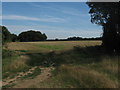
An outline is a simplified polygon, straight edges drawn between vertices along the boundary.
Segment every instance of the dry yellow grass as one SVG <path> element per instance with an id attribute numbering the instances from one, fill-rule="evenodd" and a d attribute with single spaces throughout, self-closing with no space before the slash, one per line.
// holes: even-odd
<path id="1" fill-rule="evenodd" d="M 100 73 L 96 71 L 85 67 L 71 66 L 70 66 L 65 65 L 60 68 L 60 69 L 65 71 L 69 73 L 68 74 L 72 77 L 73 77 L 80 82 L 81 86 L 87 88 L 96 88 L 94 87 L 103 88 L 118 88 L 118 85 L 103 74 Z"/>
<path id="2" fill-rule="evenodd" d="M 43 82 L 40 82 L 40 83 L 30 87 L 34 88 L 32 87 L 37 88 L 118 88 L 118 83 L 115 82 L 105 75 L 99 72 L 89 68 L 82 66 L 65 65 L 64 65 L 62 65 L 57 69 L 58 74 L 47 80 Z"/>
<path id="3" fill-rule="evenodd" d="M 8 48 L 8 49 L 13 50 L 29 50 L 38 49 L 38 48 L 28 43 L 20 42 L 12 42 L 7 44 Z"/>
<path id="4" fill-rule="evenodd" d="M 85 40 L 87 41 L 52 41 L 38 42 L 27 42 L 25 43 L 34 44 L 41 44 L 45 45 L 43 44 L 50 45 L 69 45 L 67 46 L 71 45 L 74 46 L 75 45 L 86 46 L 90 45 L 88 46 L 95 45 L 99 45 L 103 42 L 99 41 L 95 40 L 97 41 L 89 41 Z"/>
<path id="5" fill-rule="evenodd" d="M 27 62 L 28 58 L 27 56 L 22 56 L 18 58 L 15 59 L 17 60 L 12 60 L 12 62 L 3 67 L 3 70 L 6 71 L 12 71 L 17 70 L 22 68 L 27 67 L 26 60 Z"/>
<path id="6" fill-rule="evenodd" d="M 118 73 L 118 69 L 119 63 L 118 62 L 120 59 L 120 57 L 116 56 L 117 57 L 109 57 L 107 56 L 103 58 L 101 64 L 100 62 L 101 66 L 102 68 L 103 66 L 104 70 L 106 70 L 112 73 L 117 75 Z"/>
<path id="7" fill-rule="evenodd" d="M 100 41 L 46 41 L 44 42 L 16 42 L 8 43 L 8 45 L 7 43 L 8 49 L 13 50 L 30 50 L 34 51 L 38 52 L 36 51 L 45 52 L 50 50 L 48 48 L 40 47 L 36 46 L 38 45 L 42 45 L 53 46 L 54 49 L 54 45 L 58 47 L 60 46 L 64 46 L 65 47 L 61 50 L 66 49 L 70 49 L 74 47 L 72 46 L 77 46 L 78 45 L 82 47 L 91 46 L 101 45 L 102 42 Z"/>

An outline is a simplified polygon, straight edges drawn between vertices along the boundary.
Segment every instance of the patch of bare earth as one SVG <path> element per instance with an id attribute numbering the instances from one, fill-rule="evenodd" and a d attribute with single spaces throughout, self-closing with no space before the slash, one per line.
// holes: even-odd
<path id="1" fill-rule="evenodd" d="M 24 72 L 17 73 L 15 77 L 13 78 L 11 78 L 9 77 L 2 80 L 2 86 L 5 86 L 13 83 L 19 78 L 28 74 L 30 70 L 29 71 L 24 73 Z M 19 63 L 24 63 L 30 58 L 26 55 L 21 55 L 20 58 L 19 57 L 17 61 L 15 61 L 14 65 L 21 64 Z M 32 68 L 30 69 L 32 69 L 36 68 L 34 67 Z M 15 67 L 16 67 L 16 66 L 15 65 Z"/>
<path id="2" fill-rule="evenodd" d="M 45 68 L 46 67 L 40 67 L 41 71 L 41 74 L 37 76 L 33 79 L 19 80 L 15 82 L 16 85 L 12 88 L 29 88 L 31 86 L 39 83 L 42 82 L 47 79 L 50 78 L 51 74 L 51 72 L 54 68 L 53 67 L 49 67 Z"/>
<path id="3" fill-rule="evenodd" d="M 36 66 L 31 68 L 27 71 L 25 72 L 20 72 L 16 73 L 14 77 L 11 78 L 11 77 L 6 78 L 2 80 L 2 86 L 6 86 L 10 85 L 8 86 L 15 85 L 14 87 L 19 88 L 25 88 L 30 87 L 28 86 L 36 83 L 41 82 L 45 80 L 51 76 L 51 70 L 55 68 L 51 67 L 49 67 L 45 68 L 47 67 Z M 31 79 L 25 78 L 25 80 L 21 78 L 23 77 L 33 73 L 36 68 L 40 68 L 41 72 L 39 76 L 38 74 L 35 78 Z M 25 62 L 30 58 L 26 55 L 21 55 L 19 59 L 18 58 L 17 63 L 18 61 Z"/>
<path id="4" fill-rule="evenodd" d="M 34 68 L 29 69 L 29 71 L 24 73 L 24 72 L 17 73 L 15 77 L 13 78 L 8 77 L 7 79 L 3 79 L 2 85 L 4 86 L 7 85 L 14 83 L 15 83 L 18 78 L 22 77 L 31 73 L 32 73 L 32 71 L 37 67 L 32 67 Z"/>
<path id="5" fill-rule="evenodd" d="M 8 78 L 3 80 L 2 85 L 3 86 L 10 85 L 14 84 L 15 86 L 12 87 L 15 88 L 27 88 L 32 85 L 36 84 L 43 81 L 47 79 L 51 76 L 51 71 L 55 68 L 51 67 L 46 67 L 48 68 L 43 67 L 39 67 L 41 70 L 41 74 L 32 79 L 19 79 L 33 72 L 37 67 L 37 66 L 30 69 L 28 70 L 30 71 L 18 73 L 17 76 L 16 76 L 13 78 Z"/>

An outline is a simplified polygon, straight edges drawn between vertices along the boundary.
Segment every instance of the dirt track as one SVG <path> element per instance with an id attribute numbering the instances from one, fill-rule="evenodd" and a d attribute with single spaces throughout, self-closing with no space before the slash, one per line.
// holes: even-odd
<path id="1" fill-rule="evenodd" d="M 23 80 L 19 79 L 19 78 L 24 76 L 30 73 L 33 73 L 31 71 L 32 69 L 32 71 L 36 68 L 38 67 L 34 67 L 30 69 L 28 70 L 30 71 L 23 73 L 23 72 L 18 74 L 18 75 L 11 79 L 9 78 L 5 80 L 3 80 L 3 86 L 13 84 L 14 84 L 16 85 L 12 87 L 15 88 L 28 88 L 33 85 L 43 81 L 47 79 L 51 76 L 51 72 L 54 68 L 53 67 L 49 67 L 45 68 L 46 67 L 40 67 L 41 71 L 41 74 L 37 76 L 33 79 L 27 79 Z"/>
<path id="2" fill-rule="evenodd" d="M 32 86 L 41 82 L 49 78 L 50 78 L 51 74 L 51 70 L 55 69 L 53 67 L 49 67 L 47 68 L 41 68 L 41 70 L 42 70 L 40 75 L 39 75 L 33 79 L 29 79 L 17 81 L 15 86 L 12 88 L 22 88 L 20 87 L 25 88 L 30 88 L 30 86 Z"/>

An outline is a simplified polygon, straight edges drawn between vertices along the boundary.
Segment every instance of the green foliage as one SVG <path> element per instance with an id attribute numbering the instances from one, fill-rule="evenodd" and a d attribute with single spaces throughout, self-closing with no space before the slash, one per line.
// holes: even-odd
<path id="1" fill-rule="evenodd" d="M 119 3 L 117 2 L 87 2 L 87 4 L 90 8 L 89 14 L 90 12 L 91 16 L 91 22 L 94 23 L 101 25 L 102 25 L 107 22 L 108 22 L 110 18 L 112 18 L 114 22 L 115 21 L 119 21 L 117 20 L 120 13 L 118 12 L 120 12 Z"/>
<path id="2" fill-rule="evenodd" d="M 1 30 L 2 32 L 2 43 L 4 44 L 6 42 L 10 42 L 11 40 L 11 34 L 5 26 L 0 26 L 1 28 L 0 29 L 3 29 Z"/>
<path id="3" fill-rule="evenodd" d="M 18 36 L 15 34 L 11 34 L 11 38 L 12 42 L 18 41 Z"/>
<path id="4" fill-rule="evenodd" d="M 90 8 L 89 14 L 90 12 L 91 16 L 91 22 L 96 24 L 104 26 L 103 27 L 103 45 L 109 53 L 110 52 L 120 52 L 120 24 L 119 24 L 120 8 L 119 6 L 120 2 L 87 2 L 87 4 Z"/>
<path id="5" fill-rule="evenodd" d="M 4 26 L 0 26 L 0 30 L 2 35 L 2 42 L 3 46 L 5 43 L 13 41 L 13 42 L 17 41 L 17 35 L 13 34 L 10 33 L 8 29 Z"/>
<path id="6" fill-rule="evenodd" d="M 0 26 L 0 31 L 1 31 L 0 35 L 2 35 L 2 41 L 3 45 L 8 42 L 12 42 L 19 41 L 23 42 L 24 40 L 24 42 L 35 41 L 45 41 L 47 38 L 46 34 L 44 32 L 43 34 L 39 31 L 32 31 L 32 30 L 20 33 L 18 37 L 16 34 L 11 34 L 8 29 L 4 26 Z"/>
<path id="7" fill-rule="evenodd" d="M 44 33 L 41 35 L 43 36 L 43 40 L 46 40 L 47 38 L 46 34 Z"/>
<path id="8" fill-rule="evenodd" d="M 31 31 L 28 31 L 20 33 L 18 37 L 21 42 L 25 42 L 34 41 L 43 41 L 47 39 L 47 37 L 44 33 L 43 35 L 40 31 L 35 31 L 29 30 Z"/>

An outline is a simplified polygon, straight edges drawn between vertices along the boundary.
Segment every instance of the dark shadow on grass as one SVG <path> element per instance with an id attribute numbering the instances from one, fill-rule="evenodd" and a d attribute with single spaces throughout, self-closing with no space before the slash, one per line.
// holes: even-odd
<path id="1" fill-rule="evenodd" d="M 56 61 L 55 62 L 55 58 L 56 54 L 53 52 L 48 52 L 50 53 L 36 53 L 32 54 L 34 53 L 30 54 L 32 53 L 27 54 L 30 58 L 30 60 L 28 60 L 27 64 L 31 66 L 45 66 L 46 67 L 53 66 Z"/>
<path id="2" fill-rule="evenodd" d="M 62 64 L 78 64 L 76 65 L 83 64 L 90 64 L 95 62 L 99 62 L 101 61 L 103 56 L 107 55 L 111 55 L 112 54 L 107 54 L 103 48 L 102 46 L 93 46 L 87 47 L 73 46 L 75 47 L 71 50 L 66 51 L 62 52 L 59 53 L 59 54 L 54 51 L 52 51 L 48 53 L 38 53 L 30 54 L 32 53 L 27 54 L 30 58 L 30 60 L 28 60 L 27 64 L 31 66 L 46 66 L 44 67 L 53 66 L 58 66 Z"/>

